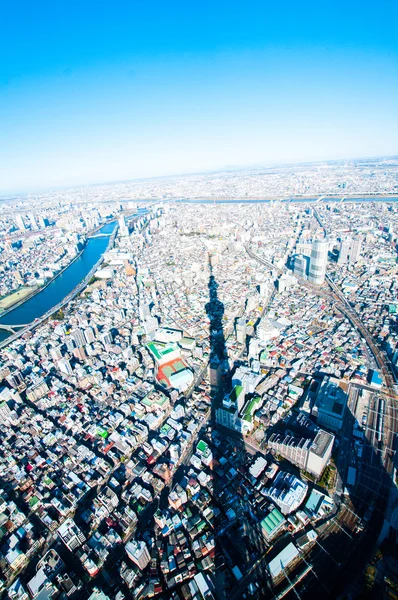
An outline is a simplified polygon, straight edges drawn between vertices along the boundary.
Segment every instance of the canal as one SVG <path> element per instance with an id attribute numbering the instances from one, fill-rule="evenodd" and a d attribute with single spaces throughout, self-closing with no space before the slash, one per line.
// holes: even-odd
<path id="1" fill-rule="evenodd" d="M 49 310 L 63 300 L 84 278 L 99 259 L 106 249 L 109 241 L 109 237 L 101 237 L 88 240 L 87 244 L 81 255 L 46 287 L 21 305 L 0 318 L 0 323 L 8 325 L 19 324 L 27 324 L 42 316 Z M 106 224 L 98 233 L 111 234 L 116 226 L 116 222 Z M 0 342 L 9 337 L 10 333 L 4 330 L 0 330 Z"/>

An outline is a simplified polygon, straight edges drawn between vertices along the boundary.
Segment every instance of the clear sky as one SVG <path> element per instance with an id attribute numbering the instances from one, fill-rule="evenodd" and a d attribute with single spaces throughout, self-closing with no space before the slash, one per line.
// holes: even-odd
<path id="1" fill-rule="evenodd" d="M 3 3 L 0 15 L 0 191 L 16 191 L 63 185 L 182 173 L 231 166 L 398 154 L 398 3 L 394 0 L 311 0 L 282 2 L 239 0 L 162 1 L 152 0 L 109 1 L 73 0 L 23 0 Z"/>

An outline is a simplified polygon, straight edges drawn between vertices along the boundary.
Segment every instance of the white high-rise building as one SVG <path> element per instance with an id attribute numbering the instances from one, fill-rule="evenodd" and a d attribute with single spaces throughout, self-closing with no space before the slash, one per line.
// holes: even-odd
<path id="1" fill-rule="evenodd" d="M 123 237 L 127 237 L 129 234 L 129 230 L 124 216 L 122 215 L 121 215 L 118 220 L 119 226 L 120 235 Z"/>
<path id="2" fill-rule="evenodd" d="M 35 215 L 32 213 L 28 214 L 31 225 L 31 229 L 34 230 L 38 230 L 38 227 Z"/>
<path id="3" fill-rule="evenodd" d="M 269 447 L 282 456 L 300 468 L 309 472 L 319 478 L 327 464 L 330 458 L 333 447 L 334 439 L 334 435 L 321 429 L 320 429 L 314 438 L 302 437 L 284 433 L 275 433 L 271 435 L 269 442 Z"/>
<path id="4" fill-rule="evenodd" d="M 338 264 L 344 264 L 347 262 L 350 249 L 350 245 L 351 241 L 350 238 L 346 238 L 341 241 L 339 254 L 338 259 Z"/>
<path id="5" fill-rule="evenodd" d="M 11 414 L 11 411 L 7 403 L 8 402 L 3 401 L 1 402 L 0 403 L 0 423 L 3 424 L 7 421 Z"/>
<path id="6" fill-rule="evenodd" d="M 101 341 L 104 345 L 112 344 L 113 340 L 113 337 L 111 332 L 109 331 L 102 333 L 100 337 Z"/>
<path id="7" fill-rule="evenodd" d="M 355 236 L 352 240 L 350 248 L 350 252 L 349 261 L 351 263 L 355 263 L 359 260 L 360 256 L 362 241 L 360 236 Z"/>
<path id="8" fill-rule="evenodd" d="M 348 237 L 342 240 L 338 259 L 338 265 L 347 263 L 351 264 L 355 263 L 360 259 L 360 255 L 362 240 L 360 236 L 356 236 L 352 238 Z"/>
<path id="9" fill-rule="evenodd" d="M 131 561 L 135 563 L 138 566 L 140 570 L 144 570 L 151 560 L 150 555 L 145 542 L 141 541 L 137 542 L 136 540 L 127 543 L 125 548 L 127 554 Z"/>
<path id="10" fill-rule="evenodd" d="M 71 332 L 71 336 L 75 343 L 76 347 L 83 347 L 86 343 L 86 339 L 83 330 L 76 328 Z"/>
<path id="11" fill-rule="evenodd" d="M 46 228 L 47 226 L 47 222 L 46 218 L 41 215 L 39 215 L 38 220 L 39 228 L 42 229 Z"/>
<path id="12" fill-rule="evenodd" d="M 295 255 L 294 257 L 294 261 L 293 270 L 294 274 L 302 279 L 307 279 L 307 276 L 309 261 L 308 257 L 303 255 Z"/>
<path id="13" fill-rule="evenodd" d="M 312 245 L 309 270 L 308 280 L 312 283 L 317 285 L 321 285 L 324 283 L 326 271 L 328 256 L 329 244 L 328 240 L 325 238 L 320 240 L 315 240 Z"/>
<path id="14" fill-rule="evenodd" d="M 21 232 L 25 232 L 26 230 L 25 224 L 22 215 L 21 215 L 18 214 L 15 218 L 16 223 Z"/>
<path id="15" fill-rule="evenodd" d="M 95 340 L 95 334 L 93 328 L 89 326 L 89 327 L 84 330 L 84 335 L 87 343 L 90 344 L 94 342 Z"/>
<path id="16" fill-rule="evenodd" d="M 236 335 L 237 342 L 243 344 L 246 342 L 246 321 L 245 317 L 243 317 L 237 320 L 235 325 Z"/>
<path id="17" fill-rule="evenodd" d="M 54 347 L 51 348 L 50 351 L 51 358 L 56 361 L 61 359 L 62 358 L 62 354 L 61 347 L 59 344 L 58 346 Z"/>
<path id="18" fill-rule="evenodd" d="M 73 372 L 73 370 L 68 359 L 64 358 L 62 358 L 62 359 L 58 361 L 58 366 L 61 372 L 66 373 L 64 374 L 71 375 Z"/>

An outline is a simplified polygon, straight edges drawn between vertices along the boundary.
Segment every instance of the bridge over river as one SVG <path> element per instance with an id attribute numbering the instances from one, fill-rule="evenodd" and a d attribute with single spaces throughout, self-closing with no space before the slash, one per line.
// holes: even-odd
<path id="1" fill-rule="evenodd" d="M 13 334 L 16 333 L 17 329 L 20 329 L 28 326 L 30 324 L 13 324 L 12 326 L 10 325 L 0 323 L 0 329 L 3 330 L 7 331 Z"/>

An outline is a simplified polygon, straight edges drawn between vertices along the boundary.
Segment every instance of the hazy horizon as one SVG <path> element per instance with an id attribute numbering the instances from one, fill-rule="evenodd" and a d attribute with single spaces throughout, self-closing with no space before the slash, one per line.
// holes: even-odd
<path id="1" fill-rule="evenodd" d="M 322 160 L 315 160 L 283 162 L 241 165 L 227 165 L 216 168 L 210 168 L 207 170 L 194 170 L 183 173 L 178 173 L 160 174 L 143 177 L 136 177 L 104 180 L 100 181 L 83 181 L 79 183 L 67 182 L 64 184 L 49 186 L 44 185 L 33 188 L 5 190 L 0 190 L 0 198 L 10 195 L 26 195 L 64 189 L 108 185 L 123 183 L 145 182 L 158 179 L 179 178 L 183 178 L 191 176 L 218 174 L 225 172 L 244 172 L 252 170 L 265 170 L 273 168 L 295 168 L 306 165 L 324 164 L 344 162 L 361 161 L 377 161 L 390 160 L 398 158 L 398 154 L 389 154 L 391 155 L 368 156 L 342 157 L 333 158 Z"/>

